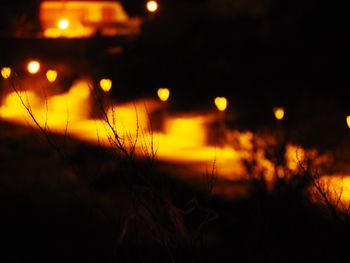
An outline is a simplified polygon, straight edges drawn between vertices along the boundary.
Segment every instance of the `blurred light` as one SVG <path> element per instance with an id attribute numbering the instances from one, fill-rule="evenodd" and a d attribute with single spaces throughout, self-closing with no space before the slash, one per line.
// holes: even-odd
<path id="1" fill-rule="evenodd" d="M 34 74 L 38 73 L 40 69 L 40 63 L 37 61 L 30 61 L 27 66 L 27 68 L 29 72 L 29 73 Z"/>
<path id="2" fill-rule="evenodd" d="M 11 68 L 9 67 L 3 67 L 1 70 L 1 74 L 4 79 L 8 79 L 10 77 L 11 73 Z"/>
<path id="3" fill-rule="evenodd" d="M 321 187 L 321 189 L 325 194 L 329 202 L 330 203 L 322 203 L 327 205 L 329 204 L 333 205 L 335 209 L 342 211 L 348 211 L 350 203 L 350 176 L 342 174 L 331 175 L 333 176 L 326 175 L 321 177 L 316 180 L 317 185 Z M 315 202 L 320 202 L 320 200 L 324 200 L 323 197 L 319 196 L 319 191 L 315 187 L 311 187 L 311 192 L 314 196 L 313 198 Z"/>
<path id="4" fill-rule="evenodd" d="M 82 79 L 75 81 L 69 91 L 69 96 L 75 100 L 85 100 L 89 98 L 90 94 L 90 88 L 92 87 L 92 83 L 88 80 Z"/>
<path id="5" fill-rule="evenodd" d="M 285 112 L 284 108 L 281 107 L 277 107 L 273 109 L 273 111 L 274 115 L 277 120 L 282 120 L 284 117 L 285 116 Z"/>
<path id="6" fill-rule="evenodd" d="M 347 119 L 346 117 L 348 127 L 350 128 L 350 115 L 348 117 L 347 115 Z"/>
<path id="7" fill-rule="evenodd" d="M 18 91 L 14 92 L 11 92 L 4 98 L 3 103 L 0 110 L 1 110 L 1 116 L 4 117 L 12 117 L 15 119 L 19 117 L 23 120 L 28 120 L 28 113 L 24 105 L 29 107 L 33 110 L 37 108 L 39 105 L 43 105 L 40 100 L 40 99 L 36 93 L 32 91 Z"/>
<path id="8" fill-rule="evenodd" d="M 170 92 L 168 88 L 159 88 L 157 92 L 158 96 L 160 100 L 165 102 L 166 101 L 167 101 L 170 95 Z"/>
<path id="9" fill-rule="evenodd" d="M 152 13 L 157 11 L 158 7 L 158 3 L 155 1 L 148 1 L 146 5 L 148 11 Z"/>
<path id="10" fill-rule="evenodd" d="M 62 30 L 64 30 L 68 28 L 69 26 L 69 20 L 68 20 L 64 18 L 62 19 L 60 19 L 57 24 L 58 28 Z"/>
<path id="11" fill-rule="evenodd" d="M 48 70 L 46 74 L 46 76 L 49 82 L 54 82 L 56 79 L 58 74 L 57 71 L 53 70 Z"/>
<path id="12" fill-rule="evenodd" d="M 219 111 L 225 111 L 227 107 L 228 103 L 226 98 L 224 97 L 216 97 L 214 101 L 216 106 Z"/>
<path id="13" fill-rule="evenodd" d="M 112 81 L 109 79 L 101 79 L 100 81 L 100 85 L 101 89 L 105 92 L 109 92 L 111 89 L 112 85 Z"/>
<path id="14" fill-rule="evenodd" d="M 167 145 L 162 145 L 162 147 L 169 147 L 169 149 L 174 149 L 174 147 L 203 147 L 206 142 L 205 117 L 201 116 L 182 115 L 182 116 L 173 117 L 168 119 L 165 124 L 165 133 L 168 139 Z"/>
<path id="15" fill-rule="evenodd" d="M 299 146 L 290 144 L 287 144 L 286 147 L 285 152 L 285 156 L 286 166 L 287 168 L 295 173 L 297 173 L 300 168 L 301 168 L 301 164 L 302 164 L 305 162 L 307 154 L 306 153 L 304 149 Z"/>

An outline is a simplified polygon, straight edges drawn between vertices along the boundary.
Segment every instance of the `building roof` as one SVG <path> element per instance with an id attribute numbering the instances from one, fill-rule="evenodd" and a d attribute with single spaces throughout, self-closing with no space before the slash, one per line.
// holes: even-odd
<path id="1" fill-rule="evenodd" d="M 55 1 L 55 2 L 59 1 L 64 2 L 107 2 L 105 1 L 112 2 L 121 2 L 118 0 L 42 0 L 41 2 L 51 1 Z"/>

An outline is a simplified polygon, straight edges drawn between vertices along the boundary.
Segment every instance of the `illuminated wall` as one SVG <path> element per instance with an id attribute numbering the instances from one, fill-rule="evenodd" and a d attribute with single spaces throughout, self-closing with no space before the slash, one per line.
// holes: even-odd
<path id="1" fill-rule="evenodd" d="M 138 33 L 140 22 L 138 18 L 130 18 L 119 2 L 115 1 L 51 1 L 47 0 L 40 3 L 40 19 L 44 37 L 54 38 L 59 37 L 90 37 L 100 33 L 103 36 L 114 36 L 120 34 L 133 34 Z"/>

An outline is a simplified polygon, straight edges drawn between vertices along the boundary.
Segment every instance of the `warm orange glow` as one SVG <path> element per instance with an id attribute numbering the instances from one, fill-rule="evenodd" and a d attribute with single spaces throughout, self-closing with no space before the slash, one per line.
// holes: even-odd
<path id="1" fill-rule="evenodd" d="M 70 38 L 79 38 L 92 37 L 98 32 L 99 35 L 106 36 L 112 36 L 124 34 L 126 35 L 139 33 L 141 22 L 141 18 L 130 18 L 119 1 L 101 1 L 81 0 L 77 1 L 73 0 L 66 0 L 62 2 L 61 0 L 42 0 L 39 9 L 40 22 L 44 37 L 53 38 L 63 37 Z"/>
<path id="2" fill-rule="evenodd" d="M 155 1 L 148 1 L 146 5 L 148 11 L 152 13 L 157 11 L 158 7 L 158 3 Z"/>
<path id="3" fill-rule="evenodd" d="M 136 136 L 140 136 L 136 132 L 140 130 L 146 131 L 148 126 L 148 118 L 146 109 L 142 105 L 134 104 L 135 105 L 129 104 L 125 104 L 110 108 L 107 113 L 110 122 L 113 124 L 114 128 L 117 132 L 120 137 L 125 139 L 130 143 L 136 139 Z"/>
<path id="4" fill-rule="evenodd" d="M 90 90 L 92 85 L 90 81 L 89 80 L 81 79 L 79 80 L 78 80 L 74 83 L 73 84 L 69 91 L 69 95 L 76 99 L 83 100 L 88 99 L 90 95 Z"/>
<path id="5" fill-rule="evenodd" d="M 49 82 L 54 82 L 56 79 L 58 74 L 56 70 L 48 70 L 46 74 L 46 76 Z"/>
<path id="6" fill-rule="evenodd" d="M 170 95 L 170 90 L 167 88 L 159 88 L 157 92 L 158 96 L 160 100 L 165 102 L 166 101 L 167 101 Z"/>
<path id="7" fill-rule="evenodd" d="M 33 91 L 6 94 L 0 107 L 0 117 L 12 122 L 35 126 L 23 104 L 27 105 L 39 124 L 43 127 L 49 127 L 51 131 L 75 137 L 104 147 L 113 147 L 110 140 L 114 138 L 113 131 L 116 131 L 127 149 L 135 141 L 135 153 L 141 157 L 152 146 L 157 155 L 157 159 L 178 164 L 185 164 L 187 173 L 183 175 L 180 171 L 178 176 L 200 175 L 210 170 L 215 160 L 216 175 L 229 180 L 247 180 L 247 167 L 243 162 L 251 160 L 253 169 L 252 174 L 264 177 L 269 188 L 274 187 L 277 178 L 289 179 L 291 175 L 293 177 L 309 155 L 316 163 L 320 163 L 320 159 L 312 156 L 308 150 L 302 149 L 296 145 L 286 145 L 285 160 L 287 166 L 277 165 L 266 156 L 267 143 L 275 140 L 271 134 L 261 137 L 251 132 L 245 132 L 226 130 L 228 141 L 219 147 L 210 144 L 210 129 L 214 114 L 175 114 L 167 115 L 164 119 L 164 129 L 160 132 L 150 130 L 149 115 L 165 106 L 158 99 L 133 101 L 125 104 L 112 105 L 105 109 L 111 125 L 107 125 L 104 119 L 93 119 L 91 115 L 94 101 L 91 95 L 92 82 L 89 78 L 76 80 L 68 91 L 43 98 Z M 342 200 L 350 200 L 350 179 L 342 178 L 332 184 L 334 188 L 340 189 L 340 185 L 344 185 L 349 193 L 343 192 Z M 168 91 L 166 97 L 169 97 L 169 89 L 163 88 Z M 226 102 L 224 108 L 228 107 Z"/>
<path id="8" fill-rule="evenodd" d="M 27 69 L 29 73 L 34 74 L 38 73 L 40 69 L 40 63 L 37 61 L 30 61 L 27 66 Z"/>
<path id="9" fill-rule="evenodd" d="M 66 30 L 69 26 L 70 25 L 69 20 L 68 20 L 64 18 L 62 19 L 60 19 L 57 24 L 58 28 L 62 30 Z"/>
<path id="10" fill-rule="evenodd" d="M 348 115 L 346 119 L 348 127 L 350 128 L 350 115 L 349 116 Z"/>
<path id="11" fill-rule="evenodd" d="M 350 204 L 350 175 L 327 175 L 319 178 L 316 182 L 319 187 L 324 193 L 330 202 L 339 210 L 347 210 Z M 320 193 L 314 188 L 316 187 L 311 187 L 312 196 L 311 197 L 314 202 L 326 204 L 325 203 L 324 197 L 320 195 Z"/>
<path id="12" fill-rule="evenodd" d="M 11 75 L 11 68 L 9 67 L 3 67 L 1 70 L 1 74 L 4 79 L 8 79 Z"/>
<path id="13" fill-rule="evenodd" d="M 281 107 L 277 107 L 273 109 L 273 111 L 274 115 L 277 120 L 282 120 L 284 117 L 285 116 L 285 112 L 284 108 Z"/>
<path id="14" fill-rule="evenodd" d="M 40 100 L 36 94 L 34 92 L 30 91 L 19 91 L 18 93 L 14 92 L 8 94 L 5 98 L 2 106 L 1 107 L 1 116 L 4 117 L 10 116 L 11 117 L 18 117 L 22 118 L 24 116 L 28 116 L 28 112 L 22 104 L 22 101 L 26 106 L 30 106 L 33 109 L 42 104 Z M 30 118 L 25 118 L 28 119 Z"/>
<path id="15" fill-rule="evenodd" d="M 216 97 L 214 101 L 216 106 L 219 111 L 225 111 L 227 107 L 228 103 L 226 98 L 224 97 Z"/>
<path id="16" fill-rule="evenodd" d="M 174 116 L 166 120 L 164 133 L 155 134 L 155 142 L 158 147 L 157 154 L 160 159 L 172 162 L 176 162 L 192 164 L 191 166 L 186 166 L 192 171 L 203 172 L 210 167 L 214 158 L 217 173 L 220 177 L 224 177 L 231 180 L 238 179 L 242 179 L 244 175 L 245 169 L 241 161 L 245 154 L 243 151 L 237 151 L 228 145 L 219 148 L 207 144 L 208 135 L 207 128 L 207 122 L 210 121 L 210 117 L 205 115 L 183 115 L 179 116 Z M 238 133 L 235 135 L 239 136 L 242 134 Z"/>
<path id="17" fill-rule="evenodd" d="M 289 144 L 286 146 L 285 159 L 287 168 L 295 173 L 300 169 L 302 164 L 304 163 L 306 156 L 305 150 L 298 146 Z"/>
<path id="18" fill-rule="evenodd" d="M 68 92 L 50 97 L 47 102 L 49 112 L 48 113 L 48 119 L 51 126 L 60 127 L 58 128 L 63 129 L 63 125 L 66 125 L 68 119 L 71 126 L 75 122 L 86 120 L 89 116 L 91 112 L 91 106 L 89 102 L 91 82 L 86 79 L 79 79 L 73 83 L 72 87 L 70 88 Z"/>
<path id="19" fill-rule="evenodd" d="M 105 92 L 109 92 L 111 89 L 112 85 L 112 81 L 109 79 L 101 79 L 100 81 L 100 85 L 101 89 Z"/>
<path id="20" fill-rule="evenodd" d="M 167 121 L 166 124 L 165 131 L 168 136 L 173 136 L 173 143 L 177 145 L 177 147 L 181 146 L 192 147 L 200 147 L 205 145 L 206 138 L 205 131 L 205 118 L 198 116 L 190 117 L 192 116 L 184 116 L 182 117 L 175 117 Z"/>

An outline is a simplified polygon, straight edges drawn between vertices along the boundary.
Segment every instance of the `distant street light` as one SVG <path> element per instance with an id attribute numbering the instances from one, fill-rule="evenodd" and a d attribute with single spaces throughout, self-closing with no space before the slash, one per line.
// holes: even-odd
<path id="1" fill-rule="evenodd" d="M 164 102 L 167 101 L 170 95 L 170 90 L 167 88 L 159 88 L 157 92 L 159 99 Z"/>
<path id="2" fill-rule="evenodd" d="M 161 130 L 164 131 L 165 123 L 168 119 L 168 104 L 167 102 L 170 96 L 170 90 L 167 88 L 160 88 L 157 90 L 157 94 L 160 100 L 165 103 L 161 106 L 160 112 L 160 116 L 159 123 L 158 123 Z"/>
<path id="3" fill-rule="evenodd" d="M 224 97 L 216 97 L 214 100 L 214 102 L 216 106 L 219 111 L 225 111 L 227 107 L 228 103 L 227 99 Z"/>
<path id="4" fill-rule="evenodd" d="M 3 67 L 1 70 L 1 74 L 4 79 L 8 79 L 11 75 L 11 68 L 9 67 Z"/>
<path id="5" fill-rule="evenodd" d="M 285 115 L 285 111 L 283 107 L 275 107 L 273 110 L 274 115 L 277 120 L 281 120 L 283 119 Z"/>
<path id="6" fill-rule="evenodd" d="M 217 142 L 220 146 L 224 145 L 226 142 L 226 114 L 225 109 L 226 111 L 228 104 L 228 99 L 227 101 L 226 97 L 216 97 L 214 100 L 214 102 L 218 110 L 217 117 L 217 128 L 215 138 Z"/>
<path id="7" fill-rule="evenodd" d="M 49 82 L 53 83 L 57 78 L 58 73 L 57 72 L 56 70 L 48 70 L 46 74 L 46 76 Z"/>
<path id="8" fill-rule="evenodd" d="M 70 21 L 64 18 L 62 19 L 60 19 L 57 24 L 58 28 L 62 30 L 66 30 L 69 26 L 70 23 L 68 22 Z"/>
<path id="9" fill-rule="evenodd" d="M 158 9 L 158 3 L 155 1 L 148 1 L 146 5 L 147 10 L 152 13 L 156 12 Z"/>
<path id="10" fill-rule="evenodd" d="M 34 74 L 38 73 L 40 69 L 40 63 L 38 61 L 34 60 L 32 61 L 30 61 L 27 66 L 27 69 L 29 73 Z"/>
<path id="11" fill-rule="evenodd" d="M 346 119 L 348 127 L 350 128 L 350 115 L 348 115 Z"/>
<path id="12" fill-rule="evenodd" d="M 101 79 L 100 81 L 100 85 L 101 89 L 105 92 L 109 92 L 111 90 L 112 84 L 112 80 L 104 78 L 105 79 Z"/>

